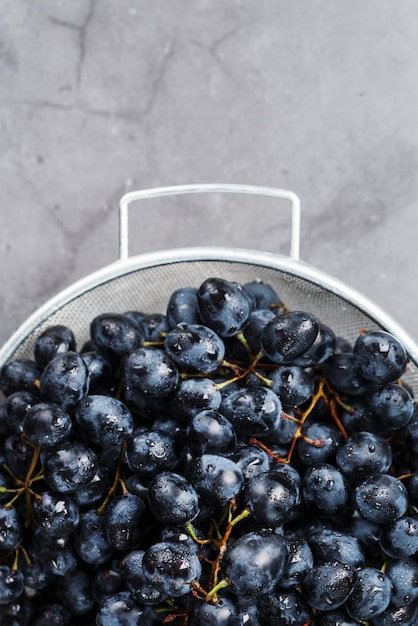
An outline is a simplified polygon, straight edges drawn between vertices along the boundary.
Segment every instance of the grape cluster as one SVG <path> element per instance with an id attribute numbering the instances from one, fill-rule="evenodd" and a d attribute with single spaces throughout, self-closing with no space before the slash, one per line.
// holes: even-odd
<path id="1" fill-rule="evenodd" d="M 0 387 L 5 399 L 0 408 L 0 624 L 4 626 L 117 626 L 172 624 L 176 626 L 354 626 L 416 625 L 418 621 L 418 410 L 404 376 L 409 358 L 397 338 L 382 330 L 362 329 L 351 344 L 308 311 L 290 311 L 271 286 L 258 280 L 244 284 L 213 276 L 197 287 L 186 286 L 171 293 L 165 313 L 104 313 L 91 320 L 89 341 L 78 347 L 71 327 L 52 325 L 37 336 L 32 359 L 15 359 L 0 371 Z"/>

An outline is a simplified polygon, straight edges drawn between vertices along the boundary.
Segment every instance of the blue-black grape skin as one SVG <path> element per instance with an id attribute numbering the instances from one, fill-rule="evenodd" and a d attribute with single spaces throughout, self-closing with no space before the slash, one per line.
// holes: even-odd
<path id="1" fill-rule="evenodd" d="M 286 556 L 286 546 L 284 538 L 280 535 L 273 532 L 268 533 L 258 532 L 250 532 L 239 537 L 227 551 L 223 566 L 226 575 L 231 582 L 232 588 L 238 596 L 248 596 L 256 598 L 272 592 L 278 583 L 283 573 Z"/>
<path id="2" fill-rule="evenodd" d="M 88 395 L 79 402 L 74 409 L 74 416 L 77 423 L 83 432 L 85 439 L 99 446 L 110 446 L 123 443 L 132 434 L 134 426 L 133 418 L 128 408 L 118 399 L 102 395 Z"/>
<path id="3" fill-rule="evenodd" d="M 0 606 L 10 603 L 17 599 L 22 595 L 24 587 L 24 580 L 23 575 L 19 570 L 15 570 L 6 565 L 0 565 Z M 1 607 L 0 609 L 0 616 L 1 614 Z"/>
<path id="4" fill-rule="evenodd" d="M 356 577 L 352 592 L 345 603 L 345 607 L 350 616 L 360 621 L 366 621 L 383 613 L 389 605 L 391 599 L 392 589 L 392 585 L 390 580 L 386 574 L 378 569 L 370 567 L 368 567 L 357 570 Z"/>
<path id="5" fill-rule="evenodd" d="M 72 329 L 64 325 L 56 325 L 52 326 L 48 326 L 38 337 L 35 343 L 34 350 L 34 355 L 35 361 L 42 369 L 58 354 L 70 351 L 77 351 L 76 340 Z"/>
<path id="6" fill-rule="evenodd" d="M 221 338 L 211 329 L 201 324 L 188 324 L 183 322 L 178 325 L 167 333 L 164 344 L 165 351 L 178 368 L 184 372 L 196 374 L 210 375 L 218 370 L 224 359 L 225 355 L 225 345 Z"/>
<path id="7" fill-rule="evenodd" d="M 0 405 L 0 616 L 14 626 L 114 626 L 171 623 L 175 626 L 336 626 L 352 626 L 364 621 L 370 626 L 418 624 L 418 515 L 418 415 L 413 391 L 407 381 L 407 359 L 401 343 L 387 332 L 358 329 L 358 337 L 345 338 L 308 310 L 290 311 L 274 287 L 257 280 L 244 284 L 213 276 L 199 285 L 175 290 L 167 300 L 166 311 L 144 311 L 140 304 L 126 313 L 103 312 L 90 322 L 90 338 L 79 347 L 70 326 L 51 327 L 39 334 L 32 358 L 13 361 L 0 370 L 0 389 L 6 398 Z"/>
<path id="8" fill-rule="evenodd" d="M 203 323 L 213 329 L 222 338 L 235 336 L 245 327 L 251 312 L 250 302 L 242 286 L 238 283 L 215 277 L 206 279 L 200 286 L 197 293 L 199 313 Z"/>
<path id="9" fill-rule="evenodd" d="M 370 331 L 360 334 L 356 340 L 353 347 L 353 353 L 355 365 L 366 379 L 371 380 L 382 385 L 396 381 L 401 377 L 405 369 L 407 362 L 407 355 L 405 349 L 399 341 L 389 333 L 381 330 L 376 331 Z"/>

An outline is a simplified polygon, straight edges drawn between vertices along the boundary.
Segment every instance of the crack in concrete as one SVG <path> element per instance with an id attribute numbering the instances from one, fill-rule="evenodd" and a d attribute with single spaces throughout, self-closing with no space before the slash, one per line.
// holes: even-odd
<path id="1" fill-rule="evenodd" d="M 150 95 L 143 111 L 143 115 L 147 116 L 151 114 L 164 82 L 168 67 L 174 55 L 174 41 L 168 41 L 163 50 L 161 58 L 154 77 L 151 82 L 150 91 Z"/>
<path id="2" fill-rule="evenodd" d="M 70 29 L 76 32 L 78 36 L 78 57 L 75 69 L 75 91 L 77 102 L 79 98 L 80 87 L 82 79 L 83 67 L 86 58 L 87 40 L 88 29 L 93 19 L 97 0 L 89 0 L 88 10 L 81 24 L 78 24 L 50 16 L 49 21 L 58 26 Z"/>
<path id="3" fill-rule="evenodd" d="M 120 119 L 127 122 L 137 122 L 137 116 L 132 114 L 132 112 L 127 112 L 114 110 L 98 109 L 84 105 L 80 103 L 74 104 L 65 104 L 45 99 L 39 99 L 21 98 L 17 99 L 9 98 L 0 98 L 0 104 L 3 104 L 17 106 L 26 106 L 40 108 L 47 108 L 64 111 L 96 116 L 104 118 L 116 119 Z"/>

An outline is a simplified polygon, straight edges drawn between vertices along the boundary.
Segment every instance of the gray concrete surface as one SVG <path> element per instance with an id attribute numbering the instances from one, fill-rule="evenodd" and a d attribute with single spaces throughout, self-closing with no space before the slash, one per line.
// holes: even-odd
<path id="1" fill-rule="evenodd" d="M 417 338 L 418 193 L 418 14 L 415 0 L 164 0 L 0 0 L 0 266 L 1 270 L 0 343 L 4 341 L 31 312 L 68 285 L 115 260 L 118 253 L 117 210 L 119 197 L 128 190 L 171 184 L 225 182 L 278 186 L 294 190 L 302 201 L 302 258 L 369 296 Z M 132 253 L 191 245 L 233 245 L 288 253 L 288 216 L 270 208 L 243 202 L 214 202 L 209 207 L 195 200 L 166 206 L 150 205 L 136 212 L 131 224 Z"/>

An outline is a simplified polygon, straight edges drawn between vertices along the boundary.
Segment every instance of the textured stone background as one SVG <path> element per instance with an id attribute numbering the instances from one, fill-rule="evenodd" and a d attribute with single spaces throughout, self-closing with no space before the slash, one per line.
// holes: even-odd
<path id="1" fill-rule="evenodd" d="M 128 190 L 164 185 L 205 182 L 231 182 L 284 187 L 294 190 L 302 199 L 302 259 L 331 274 L 370 297 L 417 338 L 418 190 L 418 14 L 415 0 L 353 0 L 348 1 L 307 0 L 0 0 L 0 262 L 2 287 L 0 301 L 0 344 L 32 311 L 68 285 L 115 260 L 118 253 L 117 210 L 119 197 Z M 229 199 L 206 204 L 196 200 L 149 206 L 136 212 L 131 227 L 132 253 L 191 245 L 213 244 L 287 252 L 289 237 L 287 214 Z"/>

